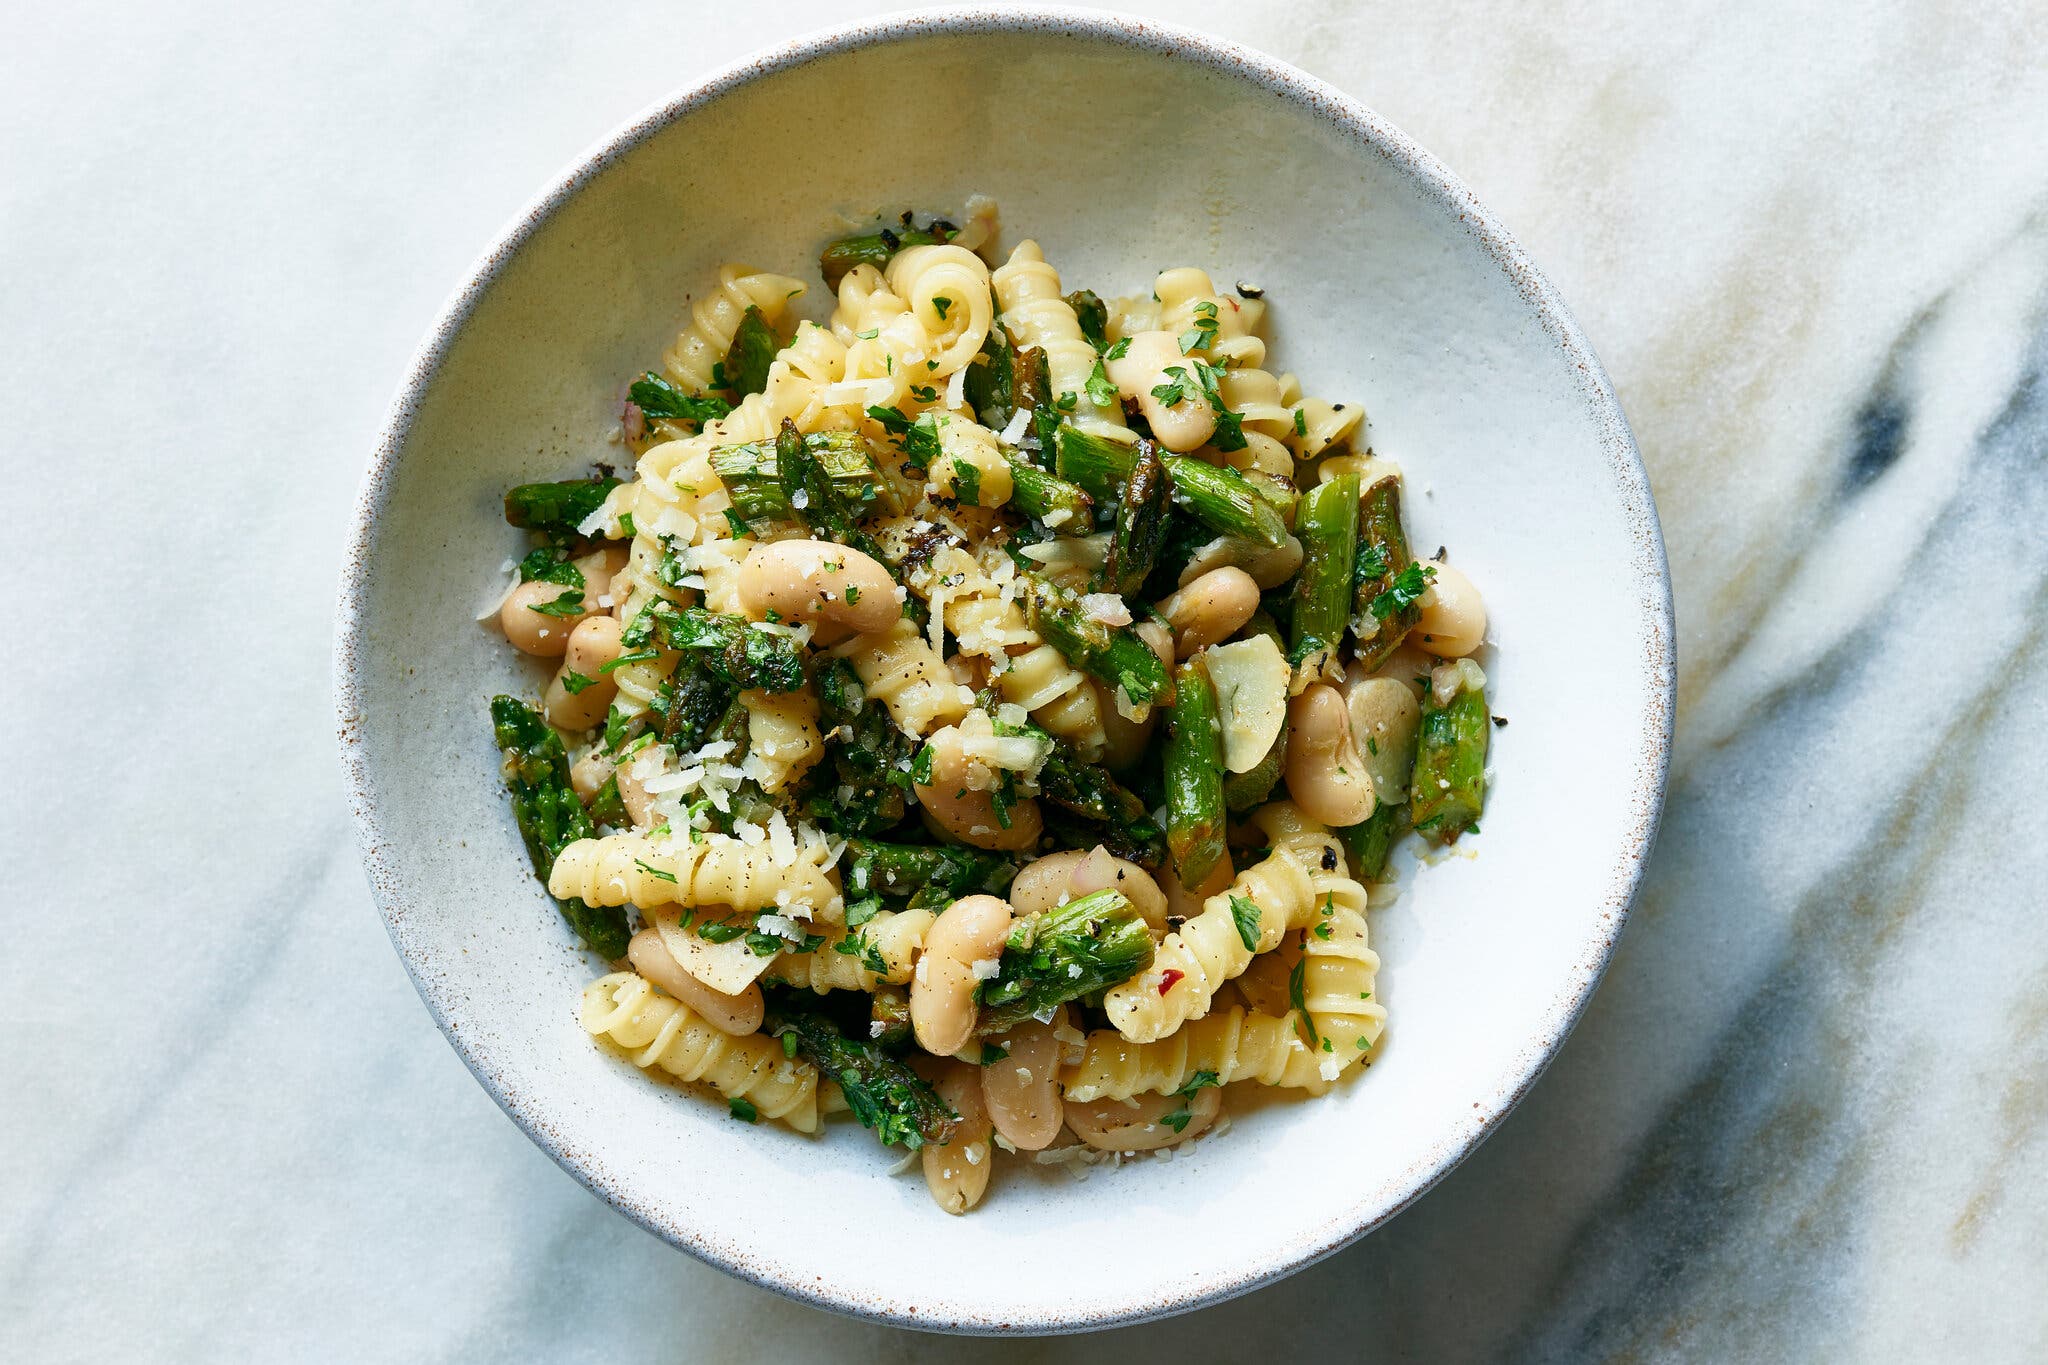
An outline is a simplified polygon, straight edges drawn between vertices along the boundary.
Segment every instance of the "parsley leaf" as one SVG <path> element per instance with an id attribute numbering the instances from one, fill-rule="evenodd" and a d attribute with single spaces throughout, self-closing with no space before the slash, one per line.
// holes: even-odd
<path id="1" fill-rule="evenodd" d="M 1103 360 L 1098 359 L 1094 364 L 1086 383 L 1086 389 L 1090 400 L 1101 406 L 1109 407 L 1117 405 L 1119 398 L 1117 387 L 1108 380 Z"/>
<path id="2" fill-rule="evenodd" d="M 1164 373 L 1169 376 L 1178 376 L 1171 382 L 1152 387 L 1151 394 L 1164 405 L 1170 407 L 1177 405 L 1185 400 L 1189 381 L 1187 369 L 1178 365 L 1165 368 Z"/>
<path id="3" fill-rule="evenodd" d="M 936 296 L 933 300 L 933 306 L 941 320 L 945 320 L 954 301 L 947 296 Z"/>
<path id="4" fill-rule="evenodd" d="M 558 618 L 564 618 L 585 613 L 584 595 L 581 590 L 573 589 L 563 593 L 548 603 L 540 604 L 529 604 L 527 609 L 538 614 Z"/>
<path id="5" fill-rule="evenodd" d="M 1395 577 L 1390 587 L 1378 594 L 1370 604 L 1370 610 L 1375 619 L 1383 621 L 1394 612 L 1405 610 L 1416 603 L 1428 588 L 1435 575 L 1434 566 L 1413 562 Z"/>
<path id="6" fill-rule="evenodd" d="M 637 868 L 648 875 L 671 884 L 677 884 L 678 879 L 674 873 L 654 867 L 636 858 L 634 862 Z"/>
<path id="7" fill-rule="evenodd" d="M 650 371 L 631 385 L 629 392 L 632 402 L 651 418 L 674 420 L 699 425 L 726 416 L 731 412 L 731 405 L 715 397 L 696 397 L 686 393 L 662 377 Z"/>
<path id="8" fill-rule="evenodd" d="M 587 677 L 573 670 L 565 670 L 562 679 L 564 690 L 571 696 L 577 695 L 594 684 L 595 680 Z"/>
<path id="9" fill-rule="evenodd" d="M 1306 957 L 1296 961 L 1289 977 L 1289 997 L 1291 1005 L 1300 1016 L 1300 1022 L 1312 1046 L 1318 1046 L 1322 1041 L 1306 1008 L 1304 988 Z"/>
<path id="10" fill-rule="evenodd" d="M 1127 354 L 1130 348 L 1131 340 L 1128 336 L 1117 341 L 1104 352 L 1103 359 L 1112 361 L 1120 359 Z"/>
<path id="11" fill-rule="evenodd" d="M 758 1118 L 758 1109 L 753 1103 L 742 1097 L 735 1097 L 729 1100 L 729 1111 L 732 1117 L 750 1123 L 756 1122 Z"/>
<path id="12" fill-rule="evenodd" d="M 1256 953 L 1261 929 L 1261 913 L 1256 904 L 1246 897 L 1233 894 L 1228 898 L 1232 916 L 1239 938 L 1248 952 Z"/>

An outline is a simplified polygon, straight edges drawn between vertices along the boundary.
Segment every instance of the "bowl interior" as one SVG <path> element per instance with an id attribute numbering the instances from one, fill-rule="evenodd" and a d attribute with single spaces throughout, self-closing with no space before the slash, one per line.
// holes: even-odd
<path id="1" fill-rule="evenodd" d="M 339 658 L 345 743 L 371 870 L 398 946 L 451 1039 L 511 1114 L 583 1181 L 653 1230 L 733 1271 L 828 1305 L 937 1327 L 1064 1329 L 1179 1310 L 1293 1270 L 1392 1213 L 1467 1151 L 1548 1058 L 1604 964 L 1653 826 L 1668 705 L 1668 620 L 1655 523 L 1627 435 L 1593 359 L 1519 255 L 1428 159 L 1324 88 L 1263 58 L 1106 18 L 1060 25 L 1011 18 L 936 27 L 908 20 L 882 45 L 845 37 L 766 59 L 661 112 L 552 194 L 492 258 L 423 356 L 364 496 L 365 523 L 345 594 Z M 1005 245 L 1035 237 L 1072 287 L 1137 293 L 1161 267 L 1192 263 L 1269 290 L 1273 368 L 1296 370 L 1310 392 L 1367 405 L 1372 446 L 1407 469 L 1411 529 L 1424 553 L 1443 543 L 1486 595 L 1498 647 L 1483 655 L 1503 715 L 1485 831 L 1433 867 L 1404 862 L 1405 896 L 1371 920 L 1390 1028 L 1370 1071 L 1322 1101 L 1247 1106 L 1221 1140 L 1074 1180 L 1007 1164 L 981 1211 L 951 1220 L 856 1127 L 814 1141 L 741 1122 L 596 1050 L 574 1019 L 580 989 L 603 968 L 574 943 L 531 875 L 500 787 L 484 704 L 494 690 L 536 691 L 544 679 L 475 619 L 524 545 L 498 514 L 503 488 L 621 456 L 607 441 L 622 378 L 653 363 L 719 263 L 736 259 L 813 279 L 804 310 L 823 316 L 814 253 L 842 221 L 905 208 L 955 210 L 975 191 L 1001 203 Z"/>

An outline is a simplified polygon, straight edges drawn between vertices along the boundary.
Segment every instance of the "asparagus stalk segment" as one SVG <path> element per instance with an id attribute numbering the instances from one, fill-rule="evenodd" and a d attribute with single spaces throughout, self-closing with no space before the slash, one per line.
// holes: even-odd
<path id="1" fill-rule="evenodd" d="M 984 425 L 995 431 L 1005 430 L 1016 410 L 1014 390 L 1015 351 L 1002 327 L 991 327 L 980 353 L 965 369 L 963 381 L 964 397 Z"/>
<path id="2" fill-rule="evenodd" d="M 1107 349 L 1109 344 L 1107 336 L 1108 312 L 1106 304 L 1093 290 L 1083 289 L 1068 293 L 1064 299 L 1074 311 L 1084 337 L 1098 353 Z"/>
<path id="3" fill-rule="evenodd" d="M 1062 1004 L 1128 980 L 1150 966 L 1155 946 L 1144 920 L 1121 893 L 1108 888 L 1019 921 L 1012 930 L 1001 957 L 998 974 L 982 987 L 982 1008 L 976 1032 L 984 1037 L 1002 1034 L 1028 1018 L 1045 1016 Z"/>
<path id="4" fill-rule="evenodd" d="M 1170 683 L 1166 667 L 1148 645 L 1128 626 L 1111 626 L 1084 615 L 1075 594 L 1034 573 L 1020 573 L 1024 602 L 1034 628 L 1077 668 L 1114 687 L 1121 687 L 1132 705 L 1147 705 L 1163 697 Z"/>
<path id="5" fill-rule="evenodd" d="M 711 465 L 732 499 L 734 509 L 748 522 L 801 520 L 790 506 L 777 454 L 777 442 L 762 441 L 721 446 L 712 450 Z M 882 481 L 866 439 L 855 431 L 830 431 L 803 436 L 805 451 L 831 484 L 840 503 L 860 518 L 880 511 L 899 512 Z"/>
<path id="6" fill-rule="evenodd" d="M 693 653 L 682 656 L 650 705 L 661 717 L 660 736 L 680 753 L 695 750 L 708 741 L 729 710 L 739 690 L 733 683 L 717 674 L 703 656 Z"/>
<path id="7" fill-rule="evenodd" d="M 1400 835 L 1406 815 L 1406 805 L 1381 801 L 1370 818 L 1359 824 L 1339 829 L 1335 833 L 1347 852 L 1351 875 L 1363 882 L 1375 881 L 1384 870 L 1394 842 Z"/>
<path id="8" fill-rule="evenodd" d="M 1097 578 L 1102 590 L 1126 595 L 1138 592 L 1155 566 L 1169 530 L 1168 514 L 1173 492 L 1165 467 L 1149 442 L 1139 441 L 1131 470 L 1119 497 L 1107 556 Z"/>
<path id="9" fill-rule="evenodd" d="M 699 608 L 679 608 L 663 599 L 649 604 L 626 630 L 621 642 L 629 651 L 654 642 L 662 648 L 696 653 L 711 675 L 735 689 L 784 693 L 798 690 L 806 681 L 802 651 L 788 638 L 757 629 L 744 617 L 720 614 Z"/>
<path id="10" fill-rule="evenodd" d="M 504 496 L 504 511 L 507 522 L 516 527 L 543 533 L 556 538 L 569 538 L 578 534 L 577 527 L 595 512 L 619 481 L 615 478 L 592 478 L 579 480 L 523 484 L 510 489 Z"/>
<path id="11" fill-rule="evenodd" d="M 819 776 L 808 801 L 814 820 L 843 834 L 862 834 L 883 830 L 900 821 L 908 808 L 899 764 L 909 759 L 913 747 L 880 706 L 868 700 L 851 662 L 835 658 L 817 670 L 816 681 L 820 704 L 819 726 L 827 733 L 830 762 L 812 770 Z"/>
<path id="12" fill-rule="evenodd" d="M 743 314 L 723 363 L 723 373 L 727 387 L 737 399 L 760 392 L 765 388 L 768 370 L 782 346 L 781 340 L 763 317 L 758 307 L 750 305 Z"/>
<path id="13" fill-rule="evenodd" d="M 1476 824 L 1483 808 L 1485 789 L 1485 763 L 1492 725 L 1483 689 L 1462 678 L 1459 689 L 1446 705 L 1438 705 L 1433 687 L 1424 696 L 1416 763 L 1411 784 L 1410 812 L 1414 828 L 1440 843 L 1450 843 Z"/>
<path id="14" fill-rule="evenodd" d="M 836 291 L 845 274 L 862 264 L 881 269 L 898 251 L 910 246 L 946 243 L 956 230 L 953 224 L 937 219 L 922 229 L 913 225 L 907 219 L 897 228 L 883 227 L 871 232 L 839 238 L 826 246 L 819 256 L 819 268 L 827 288 Z"/>
<path id="15" fill-rule="evenodd" d="M 1077 533 L 1084 532 L 1091 523 L 1092 501 L 1079 487 L 1014 454 L 1007 454 L 1006 458 L 1012 473 L 1013 487 L 1010 504 L 1053 529 Z"/>
<path id="16" fill-rule="evenodd" d="M 1296 581 L 1292 610 L 1289 660 L 1301 671 L 1316 677 L 1334 662 L 1349 622 L 1352 593 L 1352 573 L 1359 517 L 1359 479 L 1352 473 L 1321 484 L 1302 498 L 1295 530 L 1303 545 L 1304 559 Z"/>
<path id="17" fill-rule="evenodd" d="M 495 739 L 503 754 L 501 774 L 511 792 L 515 818 L 539 879 L 545 885 L 557 853 L 572 841 L 593 836 L 594 826 L 570 783 L 568 762 L 562 741 L 537 710 L 507 695 L 494 696 L 491 707 Z M 623 957 L 630 937 L 624 907 L 591 907 L 578 898 L 557 901 L 567 922 L 588 946 L 610 961 Z"/>
<path id="18" fill-rule="evenodd" d="M 949 900 L 977 893 L 1002 894 L 1016 873 L 1016 864 L 997 854 L 961 846 L 909 845 L 859 838 L 848 843 L 853 856 L 848 879 L 849 889 L 857 896 L 913 897 L 935 887 Z"/>
<path id="19" fill-rule="evenodd" d="M 1039 442 L 1039 459 L 1043 464 L 1053 461 L 1057 435 L 1062 423 L 1051 390 L 1048 358 L 1042 348 L 1020 348 L 1015 353 L 1012 381 L 1014 405 L 1032 413 L 1032 429 Z"/>
<path id="20" fill-rule="evenodd" d="M 889 561 L 878 542 L 858 525 L 859 510 L 841 496 L 833 478 L 790 419 L 784 419 L 775 442 L 778 475 L 786 501 L 794 517 L 804 525 L 885 565 Z"/>
<path id="21" fill-rule="evenodd" d="M 1272 503 L 1237 470 L 1187 456 L 1167 456 L 1164 462 L 1172 481 L 1173 500 L 1215 533 L 1252 541 L 1266 548 L 1278 546 L 1288 534 L 1286 524 Z"/>
<path id="22" fill-rule="evenodd" d="M 1042 795 L 1053 803 L 1102 827 L 1089 842 L 1106 843 L 1116 855 L 1150 868 L 1158 867 L 1164 853 L 1164 839 L 1145 802 L 1116 779 L 1106 768 L 1083 762 L 1044 729 L 1029 722 L 1016 725 L 995 721 L 997 734 L 1032 736 L 1047 745 L 1047 755 L 1037 774 Z"/>
<path id="23" fill-rule="evenodd" d="M 884 1143 L 916 1149 L 927 1143 L 944 1144 L 959 1126 L 959 1116 L 903 1061 L 873 1041 L 848 1039 L 824 1014 L 813 1010 L 778 1008 L 764 1023 L 771 1035 L 794 1037 L 797 1052 L 818 1067 L 824 1077 L 838 1082 L 855 1117 Z"/>
<path id="24" fill-rule="evenodd" d="M 1070 424 L 1060 424 L 1055 437 L 1055 467 L 1059 475 L 1080 488 L 1099 505 L 1114 505 L 1131 474 L 1136 458 L 1134 447 L 1080 431 Z"/>
<path id="25" fill-rule="evenodd" d="M 1171 710 L 1164 762 L 1167 820 L 1167 842 L 1173 857 L 1176 875 L 1182 886 L 1200 886 L 1224 856 L 1226 831 L 1223 746 L 1216 693 L 1200 654 L 1179 664 L 1175 676 L 1175 699 Z"/>
<path id="26" fill-rule="evenodd" d="M 1380 668 L 1420 620 L 1419 590 L 1431 570 L 1414 566 L 1401 518 L 1399 475 L 1389 475 L 1375 481 L 1361 496 L 1359 548 L 1354 568 L 1353 627 L 1358 635 L 1356 655 L 1368 670 Z"/>

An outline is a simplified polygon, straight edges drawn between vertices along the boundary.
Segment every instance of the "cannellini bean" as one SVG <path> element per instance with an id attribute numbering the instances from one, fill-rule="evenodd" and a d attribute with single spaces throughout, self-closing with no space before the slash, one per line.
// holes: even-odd
<path id="1" fill-rule="evenodd" d="M 960 1051 L 971 1038 L 978 1013 L 975 990 L 982 977 L 976 975 L 976 964 L 999 961 L 1013 919 L 1010 905 L 991 895 L 975 895 L 953 902 L 930 926 L 909 990 L 911 1023 L 917 1042 L 927 1053 L 944 1058 Z"/>
<path id="2" fill-rule="evenodd" d="M 570 775 L 571 786 L 586 805 L 593 801 L 606 783 L 611 780 L 616 770 L 616 764 L 610 756 L 596 748 L 571 764 Z"/>
<path id="3" fill-rule="evenodd" d="M 915 785 L 915 793 L 926 814 L 943 834 L 972 846 L 993 850 L 1018 851 L 1034 847 L 1043 831 L 1042 815 L 1036 798 L 1017 801 L 1009 807 L 1007 828 L 997 816 L 991 791 L 969 786 L 972 765 L 964 750 L 958 726 L 947 726 L 933 733 L 927 741 L 933 755 L 930 783 Z"/>
<path id="4" fill-rule="evenodd" d="M 1224 641 L 1246 624 L 1259 607 L 1260 587 L 1249 573 L 1233 565 L 1209 570 L 1161 602 L 1157 608 L 1174 630 L 1177 656 L 1185 658 L 1206 645 Z"/>
<path id="5" fill-rule="evenodd" d="M 718 1030 L 729 1035 L 744 1036 L 758 1032 L 765 1017 L 765 1001 L 758 984 L 751 984 L 737 996 L 717 992 L 683 970 L 663 943 L 657 929 L 643 927 L 629 942 L 628 959 L 634 970 L 675 998 Z"/>
<path id="6" fill-rule="evenodd" d="M 986 1191 L 994 1157 L 990 1119 L 984 1107 L 979 1069 L 964 1062 L 948 1061 L 933 1086 L 961 1118 L 952 1139 L 943 1145 L 927 1145 L 922 1149 L 921 1162 L 927 1186 L 935 1202 L 948 1213 L 959 1215 L 978 1205 Z"/>
<path id="7" fill-rule="evenodd" d="M 1421 709 L 1411 687 L 1393 678 L 1367 676 L 1354 665 L 1344 687 L 1354 745 L 1371 780 L 1377 802 L 1405 803 L 1416 750 Z"/>
<path id="8" fill-rule="evenodd" d="M 624 567 L 628 558 L 628 548 L 623 545 L 606 545 L 577 558 L 573 562 L 584 576 L 586 601 L 597 611 L 607 611 L 611 608 L 605 601 L 609 596 L 611 581 Z"/>
<path id="9" fill-rule="evenodd" d="M 1290 703 L 1285 778 L 1290 796 L 1307 816 L 1335 828 L 1365 821 L 1376 807 L 1373 785 L 1354 745 L 1349 714 L 1343 698 L 1334 687 L 1320 683 L 1309 686 Z"/>
<path id="10" fill-rule="evenodd" d="M 1066 1126 L 1086 1145 L 1099 1150 L 1121 1152 L 1145 1151 L 1170 1146 L 1199 1135 L 1213 1124 L 1221 1109 L 1219 1088 L 1207 1087 L 1190 1096 L 1148 1094 L 1124 1100 L 1069 1101 L 1065 1107 Z M 1177 1127 L 1162 1121 L 1166 1116 L 1184 1111 L 1190 1116 L 1184 1125 Z"/>
<path id="11" fill-rule="evenodd" d="M 1114 856 L 1101 845 L 1090 851 L 1066 850 L 1052 853 L 1025 866 L 1014 878 L 1007 894 L 1014 912 L 1020 916 L 1044 912 L 1098 890 L 1113 889 L 1120 891 L 1152 928 L 1164 930 L 1168 905 L 1165 894 L 1149 873 L 1139 865 Z"/>
<path id="12" fill-rule="evenodd" d="M 786 540 L 755 547 L 740 568 L 736 591 L 745 612 L 759 620 L 773 612 L 783 621 L 804 622 L 820 619 L 835 622 L 857 635 L 886 630 L 901 614 L 895 584 L 881 564 L 862 552 L 835 543 L 812 540 Z"/>
<path id="13" fill-rule="evenodd" d="M 620 655 L 623 626 L 612 616 L 600 615 L 586 618 L 572 631 L 562 665 L 546 691 L 543 707 L 550 724 L 567 731 L 585 730 L 603 722 L 618 688 L 611 675 L 602 670 Z M 570 692 L 565 682 L 572 673 L 584 681 L 579 691 Z"/>
<path id="14" fill-rule="evenodd" d="M 1382 479 L 1390 476 L 1399 477 L 1402 471 L 1397 463 L 1375 456 L 1343 455 L 1324 459 L 1318 467 L 1317 480 L 1319 484 L 1329 482 L 1348 473 L 1359 474 L 1361 490 L 1367 489 Z"/>
<path id="15" fill-rule="evenodd" d="M 584 591 L 558 584 L 535 580 L 520 585 L 511 592 L 500 609 L 500 625 L 508 640 L 523 653 L 539 658 L 560 658 L 566 651 L 570 636 L 576 626 L 596 612 L 577 611 L 565 616 L 557 616 L 535 609 L 551 605 L 568 594 Z M 591 600 L 587 595 L 582 599 L 587 606 Z"/>
<path id="16" fill-rule="evenodd" d="M 1431 653 L 1441 658 L 1457 658 L 1469 654 L 1479 647 L 1484 637 L 1487 621 L 1484 605 L 1478 590 L 1462 572 L 1447 563 L 1437 562 L 1435 578 L 1419 600 L 1420 621 L 1410 637 Z"/>
<path id="17" fill-rule="evenodd" d="M 1028 1020 L 992 1041 L 1007 1049 L 1008 1056 L 980 1067 L 983 1103 L 996 1131 L 1019 1150 L 1042 1151 L 1058 1134 L 1064 1121 L 1062 1092 L 1059 1083 L 1061 1045 L 1054 1033 L 1064 1022 L 1064 1011 L 1051 1022 Z"/>
<path id="18" fill-rule="evenodd" d="M 1159 443 L 1172 452 L 1188 452 L 1206 444 L 1215 430 L 1216 414 L 1196 378 L 1193 360 L 1182 353 L 1174 335 L 1164 331 L 1144 331 L 1131 336 L 1123 356 L 1106 362 L 1106 374 L 1125 397 L 1137 401 Z M 1180 399 L 1169 407 L 1154 390 L 1176 385 L 1180 390 Z M 1179 369 L 1179 375 L 1166 374 L 1167 369 Z"/>

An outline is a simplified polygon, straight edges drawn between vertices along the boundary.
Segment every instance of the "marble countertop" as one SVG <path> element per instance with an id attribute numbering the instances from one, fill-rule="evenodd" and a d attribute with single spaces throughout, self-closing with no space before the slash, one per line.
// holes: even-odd
<path id="1" fill-rule="evenodd" d="M 591 1198 L 501 1115 L 432 1027 L 373 911 L 345 815 L 327 698 L 332 599 L 347 515 L 386 401 L 450 286 L 535 188 L 608 129 L 711 66 L 866 6 L 242 6 L 16 6 L 0 23 L 0 440 L 13 486 L 6 747 L 21 763 L 5 794 L 7 930 L 0 956 L 0 1356 L 15 1359 L 954 1359 L 2039 1359 L 2048 1347 L 2048 841 L 2025 831 L 2048 755 L 2048 8 L 1903 1 L 1365 5 L 1346 0 L 1132 6 L 1260 46 L 1353 92 L 1435 151 L 1501 214 L 1572 302 L 1636 425 L 1671 549 L 1682 648 L 1679 742 L 1661 846 L 1611 973 L 1543 1084 L 1469 1162 L 1383 1232 L 1283 1284 L 1190 1317 L 1077 1341 L 966 1343 L 852 1323 L 777 1299 L 680 1256 Z"/>

